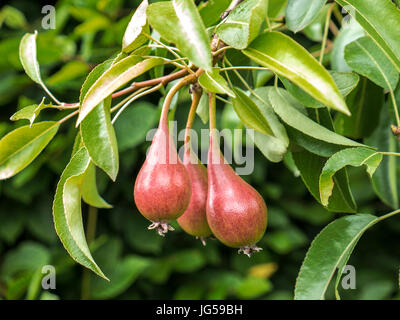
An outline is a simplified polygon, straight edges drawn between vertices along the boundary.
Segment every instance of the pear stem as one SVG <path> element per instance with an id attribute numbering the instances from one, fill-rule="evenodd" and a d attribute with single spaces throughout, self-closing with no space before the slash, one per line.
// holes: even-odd
<path id="1" fill-rule="evenodd" d="M 189 146 L 190 140 L 190 131 L 192 128 L 198 105 L 201 97 L 202 91 L 201 87 L 200 87 L 196 84 L 192 86 L 192 102 L 188 116 L 187 123 L 186 122 L 185 141 L 185 150 L 191 147 Z"/>
<path id="2" fill-rule="evenodd" d="M 173 98 L 178 91 L 185 86 L 192 83 L 197 80 L 197 71 L 196 74 L 191 74 L 183 78 L 171 88 L 166 97 L 162 108 L 162 111 L 160 119 L 160 125 L 163 124 L 168 125 L 168 115 L 171 103 Z"/>

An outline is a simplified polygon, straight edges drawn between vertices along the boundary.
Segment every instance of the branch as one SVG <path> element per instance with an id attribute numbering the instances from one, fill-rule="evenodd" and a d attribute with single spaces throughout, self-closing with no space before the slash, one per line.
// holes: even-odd
<path id="1" fill-rule="evenodd" d="M 232 1 L 228 8 L 224 11 L 220 17 L 222 20 L 226 18 L 230 13 L 232 11 L 244 0 L 232 0 Z"/>
<path id="2" fill-rule="evenodd" d="M 189 71 L 185 70 L 181 70 L 174 73 L 164 76 L 157 78 L 139 82 L 134 82 L 131 86 L 119 91 L 111 95 L 113 99 L 130 93 L 140 88 L 161 84 L 165 85 L 172 81 L 183 77 L 187 75 Z"/>

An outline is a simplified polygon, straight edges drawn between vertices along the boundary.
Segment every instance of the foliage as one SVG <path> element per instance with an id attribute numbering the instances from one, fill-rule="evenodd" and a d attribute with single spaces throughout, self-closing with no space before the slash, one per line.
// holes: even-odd
<path id="1" fill-rule="evenodd" d="M 386 299 L 399 297 L 398 242 L 399 185 L 400 97 L 399 73 L 400 69 L 400 10 L 395 0 L 312 0 L 244 0 L 230 12 L 224 13 L 232 1 L 218 0 L 127 1 L 117 0 L 97 1 L 59 0 L 56 5 L 56 29 L 43 30 L 40 4 L 19 0 L 0 8 L 0 198 L 0 299 L 116 298 L 129 299 L 164 298 L 187 299 L 224 299 L 228 298 L 297 299 Z M 208 92 L 218 97 L 217 128 L 228 130 L 254 128 L 252 140 L 256 146 L 253 174 L 242 177 L 260 192 L 268 205 L 269 223 L 266 234 L 258 244 L 265 249 L 248 259 L 210 239 L 205 246 L 183 232 L 177 223 L 172 224 L 176 230 L 165 239 L 146 229 L 146 221 L 138 212 L 132 201 L 133 182 L 146 154 L 148 132 L 156 126 L 165 98 L 171 87 L 187 75 L 188 83 L 198 82 L 203 90 L 193 127 L 198 132 L 208 126 Z M 177 120 L 176 130 L 184 128 L 191 97 L 184 88 L 172 98 L 170 118 Z M 41 288 L 42 266 L 51 264 L 57 269 L 57 288 L 51 293 Z M 342 270 L 348 262 L 357 269 L 357 290 L 340 290 Z M 243 152 L 238 136 L 227 142 L 235 155 Z M 207 152 L 208 144 L 202 141 L 199 146 L 199 157 Z M 342 16 L 341 7 L 350 14 Z"/>

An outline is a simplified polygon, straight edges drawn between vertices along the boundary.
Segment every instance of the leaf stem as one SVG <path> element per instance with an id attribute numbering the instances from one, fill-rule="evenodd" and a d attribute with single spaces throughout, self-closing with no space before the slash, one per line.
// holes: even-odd
<path id="1" fill-rule="evenodd" d="M 115 106 L 115 107 L 111 109 L 111 113 L 119 108 L 121 108 L 119 110 L 112 120 L 113 125 L 123 111 L 134 101 L 148 94 L 156 91 L 160 89 L 164 85 L 161 83 L 157 85 L 149 89 L 149 87 L 145 87 L 141 92 L 137 91 L 137 94 L 131 97 L 122 106 L 119 104 Z"/>
<path id="2" fill-rule="evenodd" d="M 322 65 L 324 56 L 326 44 L 328 36 L 329 27 L 329 23 L 331 18 L 332 12 L 334 8 L 336 5 L 336 3 L 332 3 L 328 9 L 325 22 L 323 38 L 321 48 L 321 54 L 319 59 L 320 65 L 321 63 Z"/>
<path id="3" fill-rule="evenodd" d="M 377 218 L 377 222 L 380 221 L 382 221 L 400 213 L 400 209 L 398 209 L 396 210 L 384 215 Z"/>
<path id="4" fill-rule="evenodd" d="M 185 150 L 190 148 L 190 132 L 192 128 L 196 113 L 197 108 L 202 94 L 202 90 L 200 86 L 198 86 L 194 85 L 193 87 L 192 85 L 192 101 L 186 124 L 185 139 Z"/>
<path id="5" fill-rule="evenodd" d="M 225 67 L 220 69 L 220 71 L 233 70 L 238 70 L 243 69 L 248 70 L 246 69 L 255 70 L 269 70 L 269 69 L 265 67 L 251 66 L 236 66 L 232 67 Z"/>
<path id="6" fill-rule="evenodd" d="M 392 101 L 393 107 L 395 114 L 397 125 L 397 127 L 400 127 L 400 118 L 397 103 L 396 98 L 394 94 L 393 90 L 390 86 L 390 94 Z"/>

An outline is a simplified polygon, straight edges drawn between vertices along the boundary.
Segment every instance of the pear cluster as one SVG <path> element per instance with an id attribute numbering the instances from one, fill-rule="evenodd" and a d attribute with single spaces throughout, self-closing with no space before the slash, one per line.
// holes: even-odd
<path id="1" fill-rule="evenodd" d="M 154 137 L 145 161 L 137 176 L 134 188 L 134 199 L 139 212 L 146 218 L 152 222 L 148 229 L 155 229 L 162 236 L 173 229 L 169 222 L 176 219 L 183 230 L 193 236 L 200 238 L 204 244 L 207 237 L 213 236 L 229 247 L 237 248 L 249 257 L 254 252 L 262 249 L 255 246 L 265 232 L 267 224 L 267 208 L 264 200 L 259 193 L 239 176 L 234 171 L 226 162 L 220 150 L 215 134 L 210 134 L 210 142 L 207 169 L 201 162 L 189 146 L 190 142 L 186 141 L 183 162 L 179 158 L 173 140 L 169 132 L 167 121 L 161 121 Z"/>

